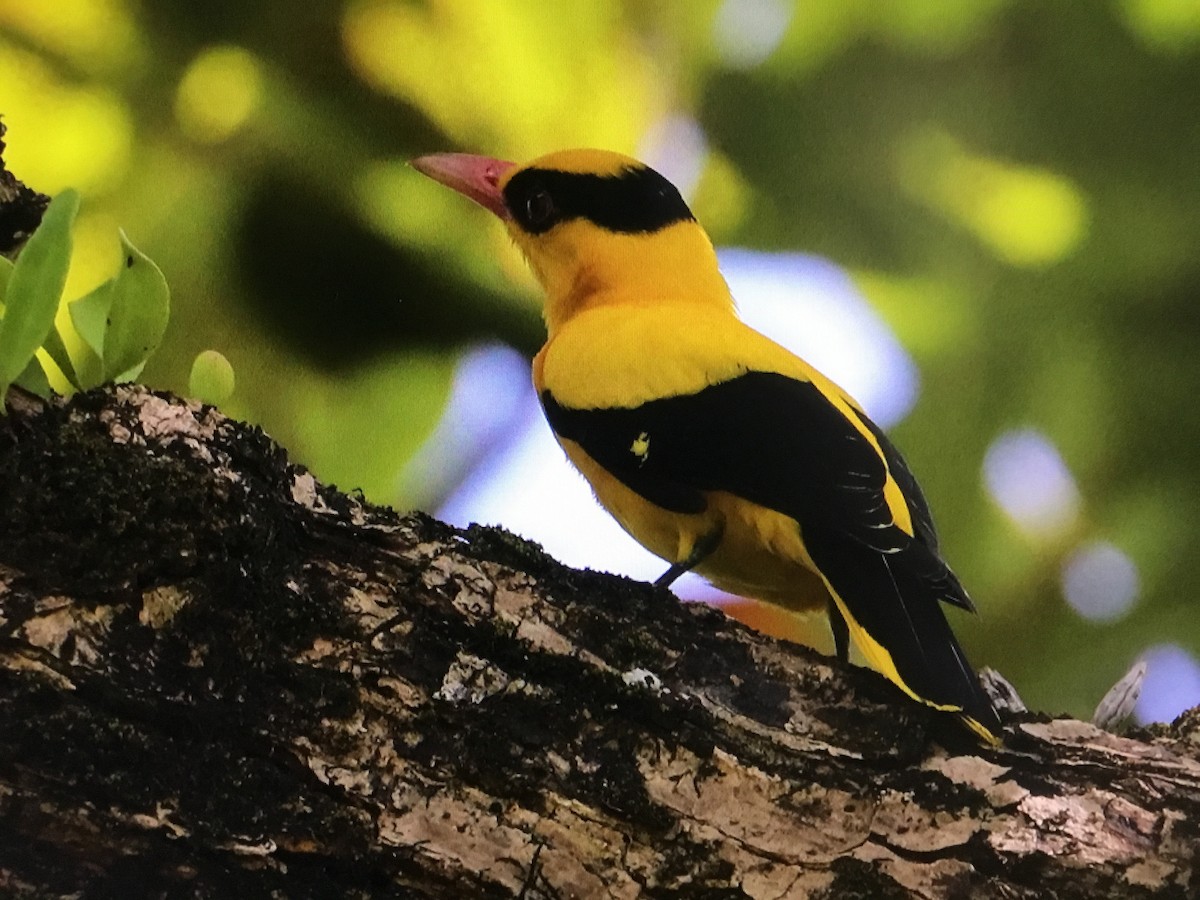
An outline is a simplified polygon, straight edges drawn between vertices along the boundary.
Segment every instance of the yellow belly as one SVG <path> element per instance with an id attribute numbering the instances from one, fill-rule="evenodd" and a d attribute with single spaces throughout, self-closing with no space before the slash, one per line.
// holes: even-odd
<path id="1" fill-rule="evenodd" d="M 720 589 L 739 596 L 762 600 L 799 612 L 825 609 L 829 595 L 805 548 L 796 521 L 725 492 L 709 492 L 707 510 L 698 514 L 675 513 L 649 503 L 603 469 L 572 440 L 560 441 L 569 458 L 590 483 L 599 502 L 634 539 L 662 559 L 673 563 L 687 558 L 696 542 L 718 528 L 723 528 L 720 545 L 694 569 Z"/>

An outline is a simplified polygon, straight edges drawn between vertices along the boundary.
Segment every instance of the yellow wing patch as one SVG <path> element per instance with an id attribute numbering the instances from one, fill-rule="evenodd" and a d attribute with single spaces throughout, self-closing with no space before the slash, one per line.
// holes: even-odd
<path id="1" fill-rule="evenodd" d="M 824 395 L 849 419 L 856 429 L 870 444 L 883 465 L 887 474 L 883 494 L 893 519 L 894 524 L 910 537 L 914 536 L 914 531 L 909 506 L 900 487 L 894 478 L 887 463 L 886 457 L 875 436 L 863 422 L 857 407 L 850 408 L 846 402 L 848 398 L 831 395 L 822 385 L 818 385 Z"/>
<path id="2" fill-rule="evenodd" d="M 884 497 L 892 514 L 895 525 L 911 537 L 915 534 L 908 505 L 901 489 L 893 477 L 889 469 L 884 489 Z M 880 452 L 877 444 L 876 451 Z"/>
<path id="3" fill-rule="evenodd" d="M 630 447 L 630 451 L 639 461 L 639 465 L 644 464 L 649 457 L 650 443 L 648 432 L 642 431 L 632 443 Z"/>

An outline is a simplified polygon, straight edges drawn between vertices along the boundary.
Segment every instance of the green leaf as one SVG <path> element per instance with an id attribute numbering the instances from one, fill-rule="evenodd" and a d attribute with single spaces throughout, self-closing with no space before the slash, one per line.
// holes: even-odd
<path id="1" fill-rule="evenodd" d="M 113 379 L 142 364 L 158 346 L 165 332 L 169 318 L 169 292 L 165 278 L 157 266 L 134 246 L 122 232 L 120 238 L 124 254 L 122 267 L 112 283 L 107 329 L 104 335 L 101 355 L 106 379 Z"/>
<path id="2" fill-rule="evenodd" d="M 103 384 L 105 379 L 102 357 L 105 332 L 111 303 L 111 289 L 115 279 L 109 279 L 81 298 L 67 305 L 72 324 L 83 342 L 83 357 L 77 360 L 76 372 L 79 386 L 85 390 Z"/>
<path id="3" fill-rule="evenodd" d="M 81 298 L 70 303 L 68 308 L 72 323 L 76 331 L 84 342 L 99 358 L 103 358 L 104 342 L 112 299 L 112 289 L 115 279 L 109 279 Z"/>
<path id="4" fill-rule="evenodd" d="M 235 378 L 233 368 L 225 356 L 214 350 L 206 350 L 199 354 L 194 360 L 189 379 L 189 394 L 205 403 L 216 405 L 224 401 L 232 395 L 235 385 Z"/>
<path id="5" fill-rule="evenodd" d="M 53 391 L 43 368 L 35 353 L 22 372 L 13 383 L 43 398 L 49 398 Z"/>
<path id="6" fill-rule="evenodd" d="M 7 287 L 14 267 L 12 262 L 6 257 L 0 256 L 0 316 L 2 316 L 4 310 L 3 301 L 6 295 Z"/>
<path id="7" fill-rule="evenodd" d="M 9 276 L 5 298 L 5 316 L 0 322 L 0 396 L 4 395 L 9 384 L 24 372 L 30 360 L 53 326 L 54 317 L 67 275 L 71 251 L 70 229 L 79 207 L 79 194 L 69 188 L 53 199 L 46 211 L 42 221 L 21 252 Z"/>
<path id="8" fill-rule="evenodd" d="M 142 361 L 126 371 L 113 376 L 110 380 L 117 384 L 131 382 L 136 380 L 140 375 L 145 366 L 145 361 Z"/>
<path id="9" fill-rule="evenodd" d="M 73 362 L 59 332 L 57 327 L 50 330 L 43 344 L 43 348 L 69 381 L 77 388 L 82 387 L 74 368 Z"/>

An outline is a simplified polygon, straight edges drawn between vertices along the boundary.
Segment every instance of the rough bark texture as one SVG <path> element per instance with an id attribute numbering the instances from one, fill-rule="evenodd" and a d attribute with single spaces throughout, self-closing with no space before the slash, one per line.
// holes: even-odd
<path id="1" fill-rule="evenodd" d="M 3 157 L 5 147 L 4 136 L 7 128 L 0 119 L 0 254 L 10 259 L 15 259 L 16 254 L 39 224 L 50 198 L 26 186 L 7 170 Z"/>
<path id="2" fill-rule="evenodd" d="M 49 405 L 21 398 L 0 427 L 0 896 L 390 897 L 753 897 L 1188 898 L 1200 894 L 1200 713 L 1153 734 L 1122 738 L 1074 720 L 1012 722 L 1003 749 L 980 749 L 952 720 L 909 701 L 876 675 L 753 633 L 715 611 L 625 579 L 564 568 L 521 539 L 489 528 L 461 532 L 421 515 L 402 517 L 319 485 L 260 432 L 169 396 L 125 386 Z"/>

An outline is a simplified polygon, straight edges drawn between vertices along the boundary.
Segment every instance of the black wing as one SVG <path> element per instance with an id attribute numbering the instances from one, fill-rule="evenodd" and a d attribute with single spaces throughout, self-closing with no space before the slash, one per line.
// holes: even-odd
<path id="1" fill-rule="evenodd" d="M 547 390 L 541 400 L 553 431 L 580 444 L 588 454 L 622 482 L 649 501 L 675 512 L 694 513 L 704 509 L 704 490 L 724 490 L 796 519 L 804 527 L 825 526 L 883 553 L 907 549 L 915 539 L 896 526 L 883 494 L 888 467 L 907 498 L 917 541 L 936 556 L 937 541 L 925 500 L 899 454 L 866 416 L 859 417 L 881 442 L 887 464 L 858 428 L 811 383 L 768 372 L 751 372 L 695 393 L 650 401 L 636 408 L 574 409 L 561 406 Z"/>
<path id="2" fill-rule="evenodd" d="M 879 444 L 883 458 L 856 426 L 812 383 L 769 372 L 751 372 L 691 394 L 653 400 L 635 408 L 573 409 L 560 405 L 548 390 L 541 397 L 548 422 L 556 433 L 579 444 L 597 463 L 646 500 L 678 513 L 696 513 L 705 509 L 705 491 L 725 491 L 796 519 L 809 554 L 849 608 L 858 625 L 889 651 L 905 684 L 922 697 L 939 704 L 960 706 L 985 723 L 995 722 L 937 601 L 972 607 L 956 577 L 941 558 L 927 502 L 896 448 L 866 416 L 855 413 Z M 909 535 L 896 525 L 883 493 L 889 470 L 906 498 L 915 534 Z"/>

